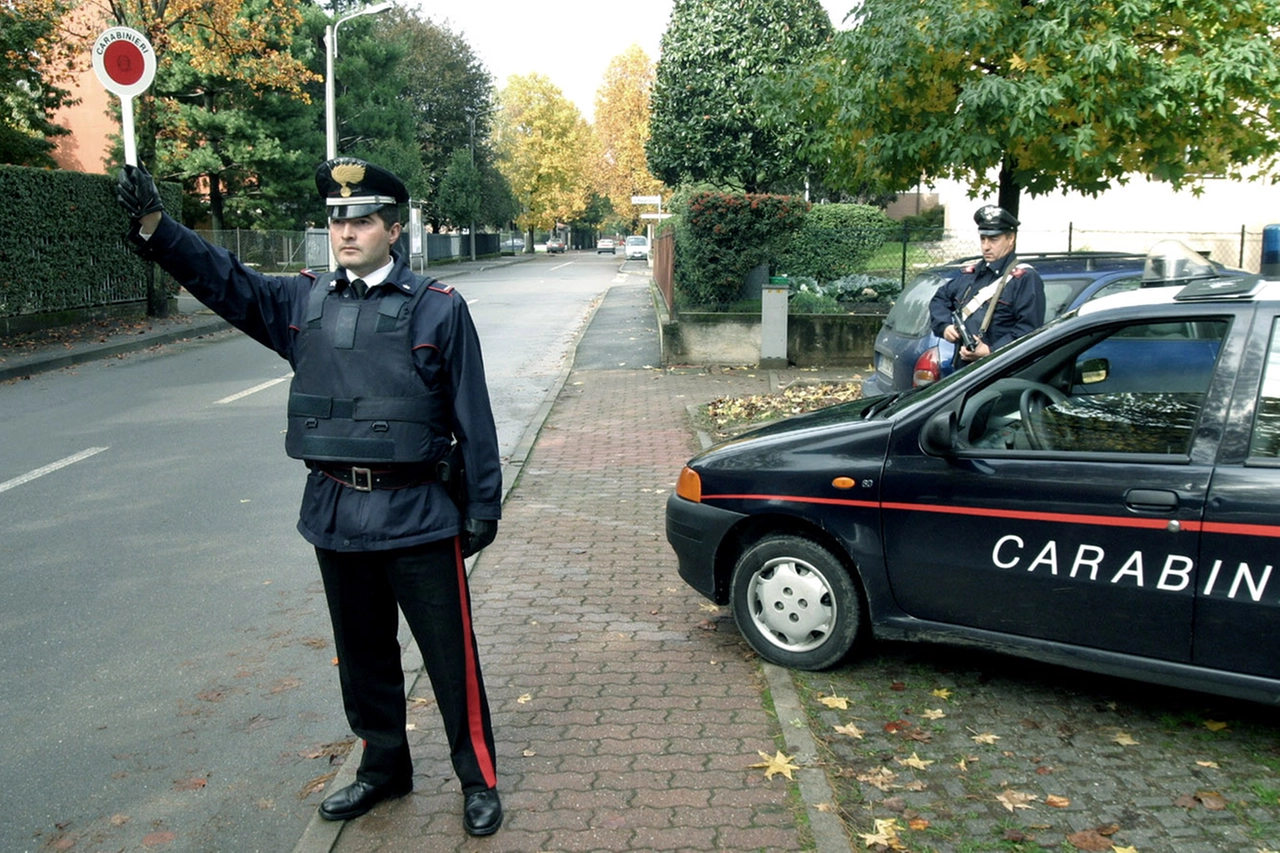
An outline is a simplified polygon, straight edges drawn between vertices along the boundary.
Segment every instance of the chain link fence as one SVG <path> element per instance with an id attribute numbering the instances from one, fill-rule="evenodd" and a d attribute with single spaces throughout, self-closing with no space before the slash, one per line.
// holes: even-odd
<path id="1" fill-rule="evenodd" d="M 1109 231 L 1069 228 L 1058 230 L 1020 229 L 1016 251 L 1022 254 L 1100 251 L 1145 255 L 1154 244 L 1166 240 L 1178 240 L 1223 266 L 1255 273 L 1260 269 L 1262 249 L 1262 229 L 1225 232 L 1197 231 L 1158 232 L 1154 231 Z M 963 258 L 980 257 L 980 246 L 976 232 L 970 231 L 922 235 L 903 230 L 887 233 L 881 248 L 868 263 L 866 273 L 899 280 L 903 285 L 918 271 Z"/>

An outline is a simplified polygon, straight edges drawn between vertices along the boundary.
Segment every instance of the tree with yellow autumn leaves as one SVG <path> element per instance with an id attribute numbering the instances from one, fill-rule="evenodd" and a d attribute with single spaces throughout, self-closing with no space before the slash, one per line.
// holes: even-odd
<path id="1" fill-rule="evenodd" d="M 587 166 L 594 150 L 594 138 L 588 125 L 577 109 L 545 75 L 534 73 L 527 75 L 512 75 L 498 97 L 502 109 L 496 116 L 496 145 L 499 169 L 509 182 L 521 209 L 515 220 L 522 230 L 549 230 L 560 224 L 572 222 L 586 211 L 591 195 L 590 173 Z"/>
<path id="2" fill-rule="evenodd" d="M 634 195 L 663 195 L 664 185 L 650 173 L 644 148 L 650 133 L 650 99 L 655 73 L 654 63 L 639 46 L 633 45 L 611 61 L 596 95 L 594 129 L 597 143 L 594 180 L 597 191 L 609 200 L 618 219 L 630 224 L 629 233 L 640 233 L 641 212 L 655 212 L 652 208 L 639 208 L 630 201 Z"/>

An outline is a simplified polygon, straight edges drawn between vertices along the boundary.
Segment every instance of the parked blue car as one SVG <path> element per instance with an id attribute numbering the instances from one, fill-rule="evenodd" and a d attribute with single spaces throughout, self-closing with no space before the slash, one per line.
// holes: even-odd
<path id="1" fill-rule="evenodd" d="M 970 256 L 921 273 L 908 284 L 888 314 L 874 345 L 874 372 L 862 383 L 863 398 L 931 384 L 951 373 L 955 346 L 934 335 L 930 328 L 929 303 L 939 288 L 959 275 L 963 269 L 982 259 Z M 1188 279 L 1222 275 L 1232 272 L 1199 256 L 1184 245 L 1170 240 L 1167 251 L 1141 254 L 1094 252 L 1019 254 L 1018 259 L 1032 264 L 1043 278 L 1046 294 L 1046 323 L 1095 298 L 1140 288 L 1149 256 L 1161 257 L 1165 266 L 1175 266 L 1183 284 Z M 1147 273 L 1149 284 L 1163 284 L 1171 271 L 1165 269 Z"/>

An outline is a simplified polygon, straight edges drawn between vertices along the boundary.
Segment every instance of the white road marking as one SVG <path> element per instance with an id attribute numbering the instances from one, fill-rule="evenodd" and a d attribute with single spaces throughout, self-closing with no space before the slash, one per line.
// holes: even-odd
<path id="1" fill-rule="evenodd" d="M 214 405 L 223 404 L 227 404 L 233 402 L 257 392 L 274 386 L 291 378 L 294 375 L 291 373 L 282 377 L 265 382 L 253 387 L 221 399 L 216 401 Z"/>
<path id="2" fill-rule="evenodd" d="M 557 270 L 573 264 L 573 261 L 567 261 L 567 262 L 551 267 L 551 271 L 555 271 Z"/>
<path id="3" fill-rule="evenodd" d="M 92 447 L 78 453 L 9 480 L 0 484 L 0 493 L 29 482 L 95 455 L 108 449 L 107 447 Z"/>

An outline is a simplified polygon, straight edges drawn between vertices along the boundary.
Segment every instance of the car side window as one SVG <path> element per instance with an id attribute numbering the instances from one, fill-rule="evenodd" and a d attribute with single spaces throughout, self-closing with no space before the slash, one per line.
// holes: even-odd
<path id="1" fill-rule="evenodd" d="M 1066 452 L 1186 456 L 1216 365 L 1217 358 L 1230 324 L 1225 318 L 1189 321 L 1126 324 L 1064 344 L 1027 367 L 984 388 L 967 400 L 959 419 L 960 437 L 975 448 L 1037 452 Z"/>
<path id="2" fill-rule="evenodd" d="M 1252 431 L 1249 454 L 1250 458 L 1276 459 L 1280 456 L 1280 318 L 1273 325 Z"/>

